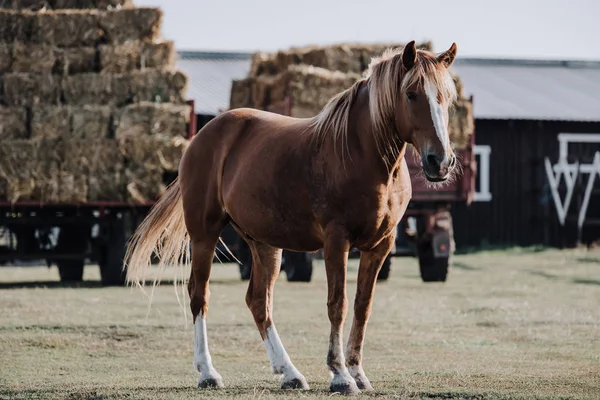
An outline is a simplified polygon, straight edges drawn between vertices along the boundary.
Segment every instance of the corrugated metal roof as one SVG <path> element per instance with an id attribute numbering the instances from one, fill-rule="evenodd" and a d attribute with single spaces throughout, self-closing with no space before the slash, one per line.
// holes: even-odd
<path id="1" fill-rule="evenodd" d="M 229 108 L 230 93 L 232 80 L 246 77 L 250 68 L 250 54 L 242 53 L 183 52 L 179 52 L 178 56 L 177 67 L 188 76 L 189 80 L 187 98 L 195 100 L 195 110 L 197 114 L 217 115 L 222 110 Z"/>
<path id="2" fill-rule="evenodd" d="M 474 117 L 481 119 L 514 119 L 600 121 L 600 62 L 479 59 L 459 58 L 452 67 L 460 77 L 467 96 L 474 95 Z M 191 78 L 187 97 L 196 101 L 196 113 L 215 115 L 221 110 L 228 108 L 232 80 L 246 77 L 249 71 L 251 53 L 180 52 L 177 66 Z"/>
<path id="3" fill-rule="evenodd" d="M 453 67 L 463 83 L 466 96 L 473 95 L 474 117 L 481 119 L 510 119 L 555 120 L 600 121 L 600 62 L 547 61 L 480 59 L 457 59 Z"/>

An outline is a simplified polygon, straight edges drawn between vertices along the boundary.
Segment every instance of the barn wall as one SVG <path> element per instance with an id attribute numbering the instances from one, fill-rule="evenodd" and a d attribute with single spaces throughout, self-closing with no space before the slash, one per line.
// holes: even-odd
<path id="1" fill-rule="evenodd" d="M 558 133 L 584 133 L 600 135 L 600 123 L 523 121 L 505 120 L 476 120 L 476 145 L 486 145 L 491 147 L 490 159 L 489 186 L 492 198 L 488 201 L 477 201 L 468 206 L 461 204 L 454 205 L 452 210 L 457 248 L 512 245 L 526 246 L 537 245 L 547 245 L 555 247 L 569 247 L 576 244 L 578 232 L 576 226 L 579 209 L 589 177 L 588 173 L 583 175 L 576 186 L 565 226 L 560 225 L 551 192 L 543 158 L 548 157 L 553 165 L 558 161 L 559 149 Z M 600 175 L 597 175 L 587 213 L 586 223 L 582 232 L 582 241 L 587 242 L 600 239 Z M 600 143 L 569 144 L 569 162 L 592 163 L 595 152 L 600 151 Z M 560 190 L 561 200 L 565 197 L 566 187 L 561 183 Z M 478 191 L 482 189 L 480 185 L 482 177 L 478 177 Z"/>

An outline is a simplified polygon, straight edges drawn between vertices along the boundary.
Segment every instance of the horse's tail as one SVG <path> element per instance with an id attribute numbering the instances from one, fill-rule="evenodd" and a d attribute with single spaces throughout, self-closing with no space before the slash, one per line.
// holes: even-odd
<path id="1" fill-rule="evenodd" d="M 189 264 L 190 258 L 190 242 L 184 218 L 181 189 L 177 178 L 169 186 L 166 191 L 152 208 L 149 213 L 133 234 L 128 244 L 124 260 L 123 269 L 127 268 L 127 284 L 133 283 L 141 287 L 145 284 L 145 274 L 151 262 L 154 253 L 159 259 L 159 271 L 169 265 L 176 265 Z M 155 285 L 161 279 L 158 274 L 153 281 Z M 174 283 L 176 284 L 178 279 L 176 278 Z"/>

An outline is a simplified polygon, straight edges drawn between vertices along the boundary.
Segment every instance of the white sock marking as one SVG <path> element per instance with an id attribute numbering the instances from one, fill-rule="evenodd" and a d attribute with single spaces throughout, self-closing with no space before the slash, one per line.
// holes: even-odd
<path id="1" fill-rule="evenodd" d="M 281 341 L 274 324 L 272 324 L 267 330 L 267 336 L 264 342 L 269 359 L 274 373 L 284 375 L 284 381 L 290 381 L 297 378 L 303 380 L 304 378 L 292 363 Z"/>
<path id="2" fill-rule="evenodd" d="M 434 83 L 426 80 L 425 82 L 424 89 L 430 106 L 430 110 L 434 127 L 437 135 L 445 151 L 447 151 L 448 145 L 447 141 L 448 137 L 447 126 L 445 122 L 444 113 L 442 107 L 437 100 L 438 95 L 438 91 Z"/>
<path id="3" fill-rule="evenodd" d="M 197 316 L 194 326 L 194 366 L 198 372 L 205 374 L 209 373 L 214 369 L 212 365 L 212 360 L 209 352 L 207 340 L 206 322 L 204 317 L 200 315 Z"/>

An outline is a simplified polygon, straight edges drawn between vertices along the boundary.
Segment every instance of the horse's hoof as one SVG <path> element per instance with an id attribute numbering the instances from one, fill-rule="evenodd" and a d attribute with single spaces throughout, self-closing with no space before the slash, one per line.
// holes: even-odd
<path id="1" fill-rule="evenodd" d="M 375 390 L 374 389 L 368 379 L 364 378 L 355 378 L 355 382 L 356 382 L 358 388 L 362 391 L 372 392 Z"/>
<path id="2" fill-rule="evenodd" d="M 213 378 L 209 378 L 201 379 L 198 383 L 198 388 L 207 389 L 212 389 L 223 388 L 224 386 L 221 378 L 219 377 L 211 377 Z"/>
<path id="3" fill-rule="evenodd" d="M 359 395 L 361 392 L 356 383 L 353 380 L 350 384 L 350 382 L 331 383 L 330 388 L 331 393 L 338 393 L 344 395 Z"/>
<path id="4" fill-rule="evenodd" d="M 281 388 L 286 390 L 289 389 L 295 389 L 308 390 L 309 386 L 306 380 L 303 376 L 286 381 L 282 382 Z"/>

